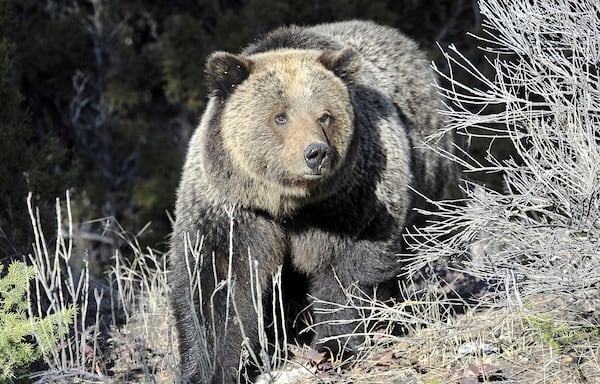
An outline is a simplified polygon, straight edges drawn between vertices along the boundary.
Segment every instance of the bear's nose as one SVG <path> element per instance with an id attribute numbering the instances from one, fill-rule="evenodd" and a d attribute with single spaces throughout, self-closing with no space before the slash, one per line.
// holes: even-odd
<path id="1" fill-rule="evenodd" d="M 329 154 L 329 146 L 324 143 L 314 142 L 306 146 L 304 150 L 304 158 L 307 166 L 315 173 L 321 173 L 322 169 L 328 165 L 329 159 L 328 152 Z"/>

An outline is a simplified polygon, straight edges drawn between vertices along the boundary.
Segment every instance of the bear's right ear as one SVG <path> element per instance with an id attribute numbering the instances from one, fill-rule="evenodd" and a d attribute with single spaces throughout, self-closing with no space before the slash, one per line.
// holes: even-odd
<path id="1" fill-rule="evenodd" d="M 225 98 L 235 90 L 235 87 L 242 83 L 249 75 L 253 66 L 253 62 L 245 57 L 235 55 L 225 52 L 214 52 L 209 58 L 206 65 L 207 83 L 209 92 L 219 97 Z"/>

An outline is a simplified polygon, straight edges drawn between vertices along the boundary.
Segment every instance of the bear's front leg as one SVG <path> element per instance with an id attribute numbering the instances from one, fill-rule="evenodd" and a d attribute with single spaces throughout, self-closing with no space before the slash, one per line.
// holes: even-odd
<path id="1" fill-rule="evenodd" d="M 185 226 L 176 224 L 171 265 L 171 297 L 180 343 L 179 348 L 184 381 L 190 383 L 229 383 L 244 382 L 244 372 L 239 373 L 242 346 L 253 349 L 258 338 L 258 315 L 254 304 L 257 291 L 263 293 L 272 275 L 283 260 L 285 245 L 282 231 L 272 222 L 250 212 L 238 211 L 229 216 L 218 210 L 211 210 L 205 214 L 205 218 L 198 219 L 198 230 L 193 233 L 177 229 Z"/>
<path id="2" fill-rule="evenodd" d="M 326 350 L 334 356 L 340 353 L 354 353 L 365 340 L 364 333 L 372 331 L 365 318 L 369 316 L 368 303 L 362 299 L 368 300 L 376 294 L 378 299 L 389 299 L 389 284 L 380 285 L 396 278 L 401 271 L 401 264 L 397 256 L 389 249 L 393 248 L 390 242 L 382 242 L 331 237 L 328 246 L 323 248 L 329 255 L 320 253 L 320 257 L 327 261 L 319 268 L 312 270 L 311 277 L 310 295 L 315 298 L 313 302 L 313 315 L 316 347 L 320 350 Z"/>

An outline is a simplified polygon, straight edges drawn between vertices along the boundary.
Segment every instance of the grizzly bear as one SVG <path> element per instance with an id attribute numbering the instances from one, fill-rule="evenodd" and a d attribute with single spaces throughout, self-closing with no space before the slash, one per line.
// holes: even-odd
<path id="1" fill-rule="evenodd" d="M 215 52 L 209 58 L 205 69 L 210 96 L 200 123 L 191 140 L 177 197 L 176 218 L 171 244 L 170 275 L 171 300 L 178 333 L 182 374 L 187 382 L 233 383 L 241 380 L 242 350 L 257 347 L 259 331 L 252 286 L 267 298 L 273 274 L 283 265 L 307 278 L 307 295 L 331 303 L 346 304 L 344 288 L 352 285 L 371 292 L 381 284 L 397 278 L 404 265 L 398 254 L 407 251 L 402 232 L 423 222 L 413 208 L 424 207 L 423 195 L 437 199 L 452 173 L 451 166 L 433 152 L 418 148 L 427 136 L 436 133 L 443 123 L 436 111 L 440 106 L 428 62 L 412 41 L 394 29 L 369 22 L 353 21 L 305 27 L 282 27 L 262 37 L 238 54 Z M 354 326 L 334 321 L 359 317 L 353 309 L 313 314 L 315 348 L 337 349 L 335 344 L 319 342 L 325 337 L 350 334 Z M 343 347 L 351 353 L 364 339 L 348 338 Z M 452 151 L 452 139 L 447 137 L 436 143 L 448 152 Z"/>

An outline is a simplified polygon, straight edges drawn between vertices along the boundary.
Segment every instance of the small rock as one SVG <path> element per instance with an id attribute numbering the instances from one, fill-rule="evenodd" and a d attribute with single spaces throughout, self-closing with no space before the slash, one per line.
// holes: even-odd
<path id="1" fill-rule="evenodd" d="M 278 384 L 293 383 L 298 381 L 301 379 L 314 378 L 316 374 L 316 369 L 312 368 L 302 367 L 298 367 L 290 369 L 285 367 L 280 370 L 276 370 L 271 373 L 267 374 L 263 374 L 258 377 L 255 384 Z"/>
<path id="2" fill-rule="evenodd" d="M 458 349 L 458 354 L 463 355 L 492 354 L 501 352 L 500 348 L 497 345 L 489 343 L 482 343 L 473 342 L 469 343 L 462 344 Z"/>

